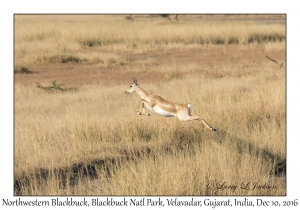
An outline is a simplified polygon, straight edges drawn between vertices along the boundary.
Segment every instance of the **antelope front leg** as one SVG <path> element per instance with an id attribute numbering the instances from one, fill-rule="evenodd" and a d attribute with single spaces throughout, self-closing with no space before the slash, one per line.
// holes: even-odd
<path id="1" fill-rule="evenodd" d="M 142 104 L 142 109 L 143 115 L 150 116 L 150 114 L 146 112 L 145 111 L 144 107 L 144 103 L 149 103 L 143 99 L 140 99 L 138 104 L 136 108 L 136 111 L 138 115 L 142 115 L 142 114 L 139 110 L 140 105 Z"/>
<path id="2" fill-rule="evenodd" d="M 145 112 L 144 105 L 144 104 L 149 102 L 145 101 L 142 103 L 143 116 L 144 115 L 149 116 L 151 115 L 147 112 Z"/>
<path id="3" fill-rule="evenodd" d="M 136 111 L 138 115 L 142 115 L 140 111 L 139 110 L 140 105 L 142 102 L 140 99 L 139 102 L 136 108 Z"/>

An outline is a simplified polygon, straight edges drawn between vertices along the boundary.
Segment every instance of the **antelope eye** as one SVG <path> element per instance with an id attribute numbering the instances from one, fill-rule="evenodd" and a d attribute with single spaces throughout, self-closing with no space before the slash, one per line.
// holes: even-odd
<path id="1" fill-rule="evenodd" d="M 132 88 L 132 86 L 129 87 Z"/>

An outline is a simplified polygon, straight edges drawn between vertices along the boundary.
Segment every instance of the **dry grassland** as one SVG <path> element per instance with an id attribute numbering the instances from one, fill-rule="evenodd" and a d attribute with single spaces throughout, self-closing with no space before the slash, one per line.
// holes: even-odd
<path id="1" fill-rule="evenodd" d="M 163 18 L 157 15 L 135 15 L 131 21 L 123 15 L 113 16 L 95 15 L 15 15 L 15 130 L 14 153 L 15 195 L 286 195 L 286 88 L 285 15 L 244 16 L 179 15 L 179 20 Z M 207 130 L 201 122 L 181 122 L 174 118 L 164 118 L 153 113 L 150 117 L 136 115 L 135 109 L 139 96 L 123 94 L 132 82 L 132 77 L 136 77 L 141 87 L 150 93 L 157 94 L 168 100 L 180 103 L 190 103 L 194 105 L 192 113 L 200 115 L 219 131 L 215 132 Z"/>

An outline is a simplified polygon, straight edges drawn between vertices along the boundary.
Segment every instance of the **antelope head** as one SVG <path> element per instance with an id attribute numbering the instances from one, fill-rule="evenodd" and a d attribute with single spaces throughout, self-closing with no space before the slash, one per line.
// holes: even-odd
<path id="1" fill-rule="evenodd" d="M 128 90 L 129 91 L 125 91 L 126 94 L 130 94 L 135 92 L 136 90 L 136 86 L 138 86 L 136 78 L 133 78 L 133 82 L 135 82 L 131 85 L 130 86 Z"/>

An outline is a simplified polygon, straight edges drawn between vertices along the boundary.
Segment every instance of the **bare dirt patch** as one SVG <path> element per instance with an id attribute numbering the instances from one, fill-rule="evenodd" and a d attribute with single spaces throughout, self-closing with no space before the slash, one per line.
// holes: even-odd
<path id="1" fill-rule="evenodd" d="M 55 80 L 73 86 L 79 87 L 83 85 L 94 84 L 106 84 L 110 83 L 117 84 L 126 84 L 131 81 L 132 77 L 136 77 L 145 82 L 149 82 L 154 83 L 162 80 L 170 67 L 175 65 L 186 66 L 193 64 L 196 66 L 194 70 L 200 73 L 207 68 L 211 69 L 211 73 L 218 67 L 229 64 L 238 66 L 249 67 L 253 64 L 258 65 L 269 62 L 272 63 L 266 56 L 285 64 L 285 50 L 266 52 L 265 47 L 257 46 L 210 46 L 208 47 L 176 48 L 166 49 L 162 51 L 150 51 L 146 53 L 127 53 L 128 65 L 124 66 L 118 64 L 114 64 L 107 66 L 100 64 L 72 63 L 61 63 L 39 64 L 29 65 L 28 68 L 33 73 L 29 74 L 15 74 L 15 83 L 26 85 L 38 83 L 50 83 Z M 193 73 L 181 68 L 182 74 L 188 74 Z M 151 59 L 151 62 L 144 63 L 146 59 Z M 273 68 L 277 68 L 276 63 Z M 262 48 L 259 50 L 256 48 Z"/>

